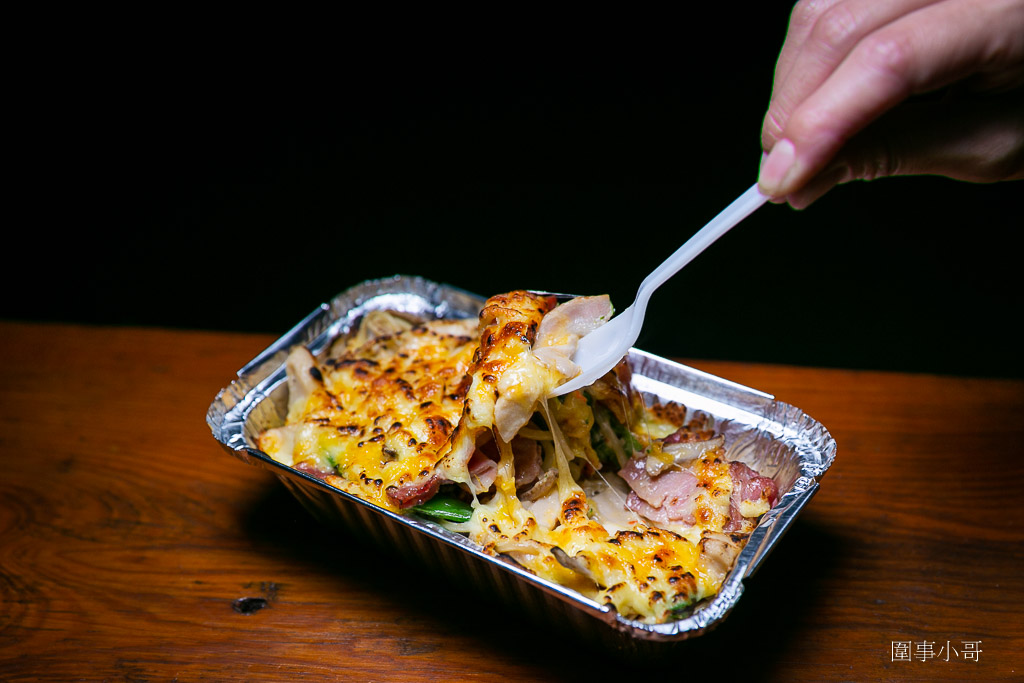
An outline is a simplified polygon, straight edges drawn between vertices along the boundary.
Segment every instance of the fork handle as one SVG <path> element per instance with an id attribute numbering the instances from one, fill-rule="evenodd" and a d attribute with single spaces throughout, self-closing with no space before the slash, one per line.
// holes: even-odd
<path id="1" fill-rule="evenodd" d="M 652 293 L 715 241 L 767 201 L 767 197 L 760 193 L 756 182 L 694 235 L 645 278 L 638 291 L 636 305 L 641 308 L 646 305 Z"/>

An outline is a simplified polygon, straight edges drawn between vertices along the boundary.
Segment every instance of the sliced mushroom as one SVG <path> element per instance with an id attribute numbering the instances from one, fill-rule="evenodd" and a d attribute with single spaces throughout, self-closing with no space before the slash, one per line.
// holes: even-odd
<path id="1" fill-rule="evenodd" d="M 599 585 L 598 579 L 590 569 L 582 558 L 570 557 L 564 550 L 556 546 L 551 549 L 552 554 L 562 566 L 575 572 L 585 577 Z"/>
<path id="2" fill-rule="evenodd" d="M 531 487 L 518 494 L 520 500 L 529 502 L 537 500 L 547 494 L 553 488 L 557 481 L 558 477 L 558 472 L 555 467 L 544 472 Z"/>

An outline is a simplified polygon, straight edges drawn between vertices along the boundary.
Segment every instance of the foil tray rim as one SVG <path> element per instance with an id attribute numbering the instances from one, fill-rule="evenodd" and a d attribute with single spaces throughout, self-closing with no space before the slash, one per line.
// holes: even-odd
<path id="1" fill-rule="evenodd" d="M 661 624 L 649 624 L 621 617 L 615 610 L 482 551 L 471 540 L 416 515 L 397 515 L 276 461 L 255 447 L 245 430 L 251 412 L 286 380 L 283 362 L 287 350 L 297 343 L 307 344 L 315 354 L 348 324 L 354 324 L 362 307 L 382 296 L 413 294 L 431 301 L 439 318 L 454 312 L 445 308 L 448 296 L 460 297 L 463 308 L 482 305 L 483 299 L 469 292 L 417 276 L 396 276 L 364 281 L 319 306 L 235 373 L 237 377 L 217 393 L 207 412 L 206 421 L 214 437 L 226 451 L 247 464 L 270 470 L 285 482 L 321 492 L 385 520 L 386 524 L 397 525 L 508 574 L 587 614 L 630 639 L 655 643 L 674 642 L 700 635 L 718 624 L 730 613 L 744 591 L 743 581 L 753 574 L 819 488 L 821 480 L 835 459 L 836 445 L 826 427 L 795 407 L 777 400 L 772 395 L 635 348 L 628 355 L 636 377 L 642 378 L 640 390 L 659 390 L 666 377 L 685 376 L 692 386 L 713 387 L 712 403 L 737 406 L 735 410 L 753 415 L 763 412 L 756 426 L 795 447 L 800 457 L 799 475 L 755 529 L 718 594 L 707 604 L 682 619 Z M 454 315 L 464 317 L 469 312 L 459 309 Z M 644 369 L 657 371 L 644 375 Z"/>

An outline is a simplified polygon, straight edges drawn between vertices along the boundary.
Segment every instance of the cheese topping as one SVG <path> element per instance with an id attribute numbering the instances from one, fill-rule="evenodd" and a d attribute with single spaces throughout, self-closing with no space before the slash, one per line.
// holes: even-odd
<path id="1" fill-rule="evenodd" d="M 398 333 L 373 338 L 360 347 L 317 364 L 305 348 L 293 348 L 288 359 L 290 404 L 285 426 L 268 430 L 259 437 L 259 447 L 277 460 L 315 472 L 330 472 L 327 479 L 332 485 L 395 512 L 401 503 L 388 495 L 388 491 L 419 484 L 428 486 L 438 460 L 450 445 L 449 439 L 462 416 L 468 371 L 476 347 L 475 322 L 469 321 L 433 321 Z"/>
<path id="2" fill-rule="evenodd" d="M 626 617 L 654 623 L 680 617 L 698 601 L 716 594 L 758 517 L 770 508 L 777 493 L 773 481 L 738 463 L 726 462 L 722 442 L 706 420 L 675 404 L 647 406 L 630 385 L 625 363 L 588 388 L 553 399 L 544 397 L 579 370 L 570 362 L 577 340 L 612 316 L 607 297 L 583 297 L 557 306 L 554 298 L 518 291 L 489 298 L 477 321 L 435 321 L 417 325 L 382 312 L 367 316 L 359 330 L 318 361 L 302 347 L 294 349 L 288 359 L 289 405 L 285 425 L 261 433 L 257 445 L 274 458 L 384 508 L 439 516 L 451 530 L 466 534 L 489 553 L 505 555 L 537 575 L 610 605 Z"/>

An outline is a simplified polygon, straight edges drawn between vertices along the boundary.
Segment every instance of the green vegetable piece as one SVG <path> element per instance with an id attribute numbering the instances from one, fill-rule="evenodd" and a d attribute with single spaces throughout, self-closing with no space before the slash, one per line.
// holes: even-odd
<path id="1" fill-rule="evenodd" d="M 412 511 L 427 517 L 455 522 L 466 522 L 471 519 L 473 510 L 472 506 L 460 500 L 443 496 L 436 496 L 425 503 L 412 507 Z"/>
<path id="2" fill-rule="evenodd" d="M 613 465 L 618 464 L 617 456 L 612 448 L 608 444 L 604 434 L 598 426 L 599 418 L 604 418 L 628 455 L 630 455 L 635 451 L 644 451 L 643 445 L 626 426 L 619 422 L 612 412 L 598 403 L 594 408 L 595 418 L 595 425 L 591 432 L 591 444 L 601 461 Z"/>
<path id="3" fill-rule="evenodd" d="M 689 601 L 685 601 L 677 604 L 671 607 L 667 612 L 671 619 L 675 620 L 682 619 L 688 616 L 692 610 L 692 603 Z"/>
<path id="4" fill-rule="evenodd" d="M 600 430 L 599 426 L 595 425 L 591 432 L 591 444 L 601 462 L 607 465 L 614 466 L 618 466 L 618 459 L 614 450 L 609 446 Z"/>
<path id="5" fill-rule="evenodd" d="M 622 441 L 625 448 L 629 451 L 642 451 L 644 446 L 640 443 L 628 428 L 620 423 L 612 415 L 610 422 L 613 430 Z"/>

